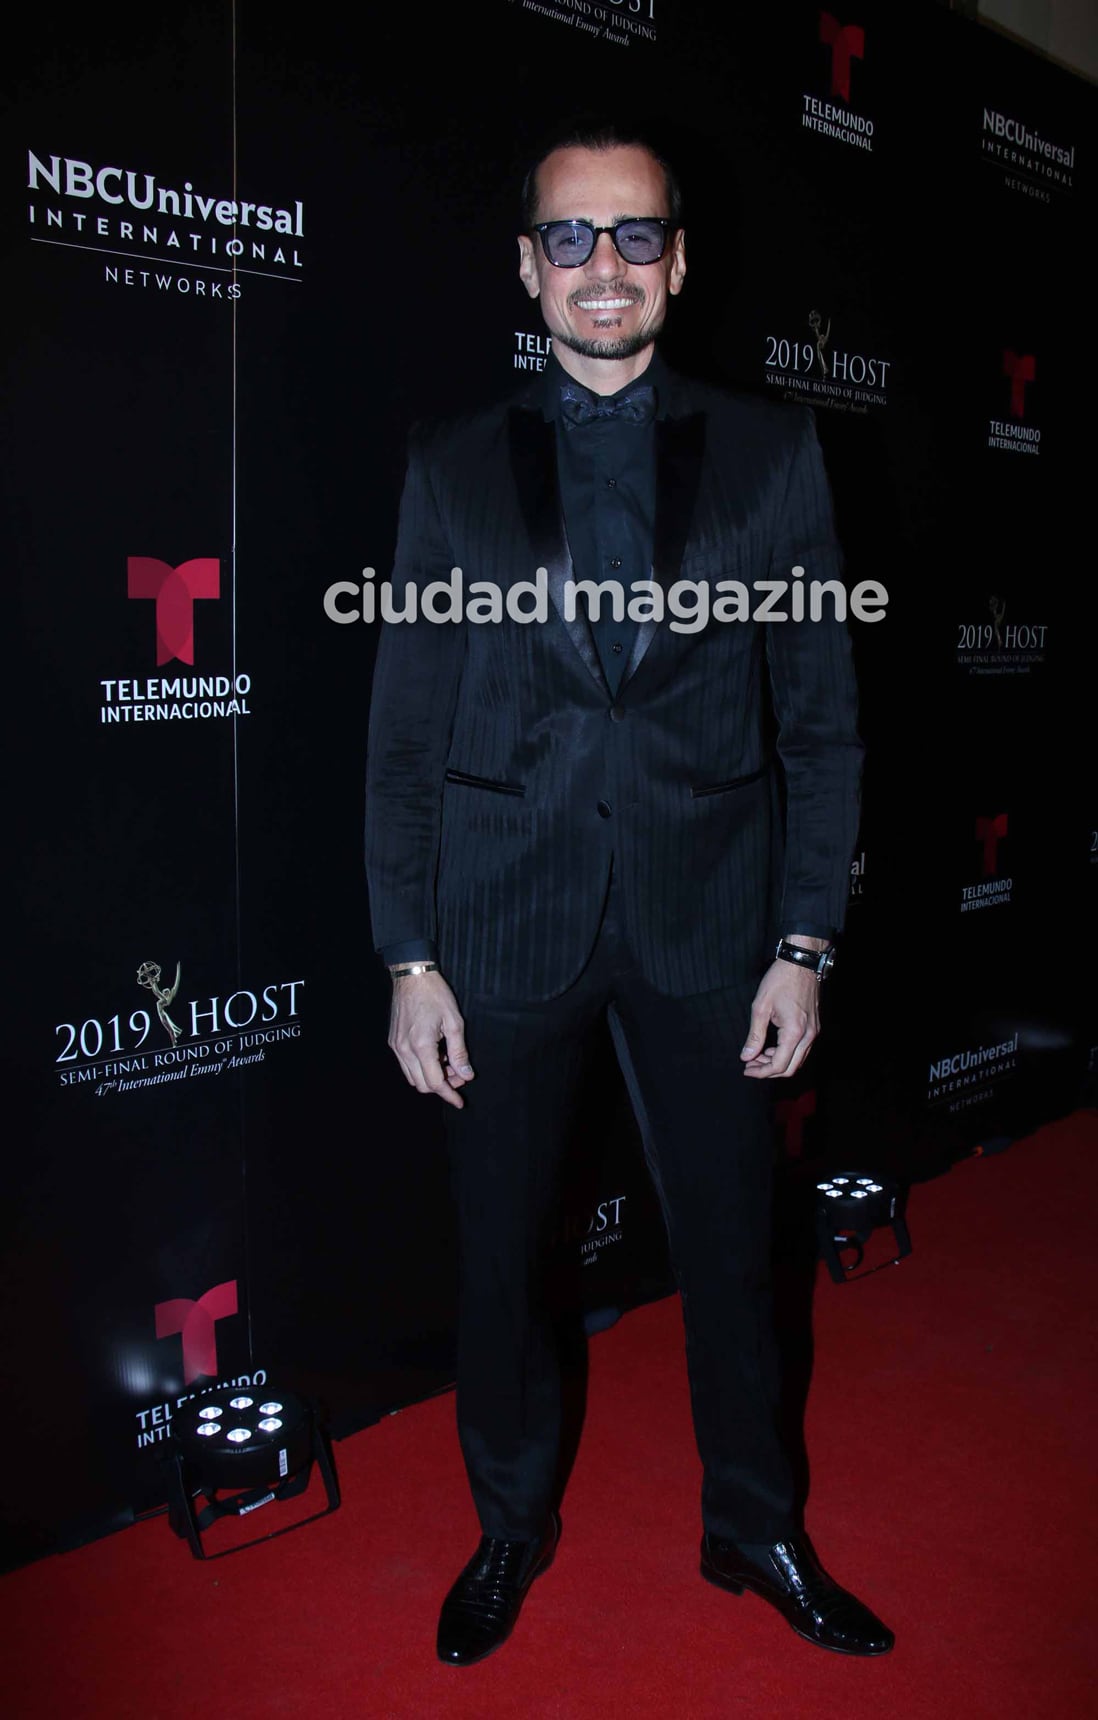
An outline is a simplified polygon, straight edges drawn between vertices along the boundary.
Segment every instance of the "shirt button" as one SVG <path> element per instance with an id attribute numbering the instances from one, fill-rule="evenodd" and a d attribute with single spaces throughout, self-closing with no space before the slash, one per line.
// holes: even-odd
<path id="1" fill-rule="evenodd" d="M 616 487 L 617 481 L 615 477 L 611 477 L 606 480 L 606 488 L 612 489 Z"/>
<path id="2" fill-rule="evenodd" d="M 609 563 L 611 569 L 616 570 L 620 569 L 622 565 L 622 560 L 619 558 L 612 558 Z"/>
<path id="3" fill-rule="evenodd" d="M 606 819 L 610 818 L 612 813 L 612 809 L 609 803 L 605 800 L 601 800 L 597 803 L 596 810 L 601 818 Z"/>
<path id="4" fill-rule="evenodd" d="M 611 649 L 616 654 L 620 654 L 624 648 L 621 642 L 616 641 L 612 643 Z"/>
<path id="5" fill-rule="evenodd" d="M 612 721 L 619 722 L 624 719 L 626 712 L 624 707 L 620 704 L 616 702 L 609 707 L 609 716 Z"/>

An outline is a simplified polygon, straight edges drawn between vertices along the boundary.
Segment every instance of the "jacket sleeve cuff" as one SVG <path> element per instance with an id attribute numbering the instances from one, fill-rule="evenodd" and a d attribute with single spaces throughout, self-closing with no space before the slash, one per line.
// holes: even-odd
<path id="1" fill-rule="evenodd" d="M 793 924 L 785 924 L 781 927 L 780 936 L 786 938 L 793 936 L 804 936 L 827 940 L 832 943 L 837 941 L 839 934 L 835 927 L 798 922 Z"/>
<path id="2" fill-rule="evenodd" d="M 384 963 L 389 966 L 397 963 L 423 961 L 438 961 L 437 945 L 433 941 L 421 938 L 403 941 L 381 947 L 379 952 Z"/>

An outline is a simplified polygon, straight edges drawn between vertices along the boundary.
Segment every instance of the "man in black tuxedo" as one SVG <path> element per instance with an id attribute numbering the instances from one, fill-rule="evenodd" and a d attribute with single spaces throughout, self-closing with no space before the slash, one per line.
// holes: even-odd
<path id="1" fill-rule="evenodd" d="M 461 1253 L 457 1425 L 484 1537 L 442 1606 L 437 1652 L 461 1665 L 492 1652 L 511 1630 L 530 1583 L 552 1560 L 559 1529 L 553 1497 L 560 1428 L 559 1372 L 540 1281 L 584 1042 L 594 1021 L 607 1014 L 665 1214 L 683 1304 L 695 1430 L 704 1468 L 702 1575 L 727 1589 L 764 1595 L 808 1641 L 855 1655 L 886 1652 L 893 1634 L 823 1571 L 795 1519 L 791 1467 L 776 1430 L 778 1363 L 770 1299 L 771 1083 L 798 1070 L 818 1031 L 818 990 L 842 921 L 857 824 L 861 754 L 848 633 L 834 620 L 691 620 L 691 607 L 724 580 L 828 580 L 842 569 L 812 414 L 739 398 L 674 376 L 653 345 L 687 270 L 677 186 L 668 166 L 644 143 L 607 129 L 568 136 L 539 160 L 527 181 L 519 274 L 552 334 L 552 355 L 539 381 L 519 401 L 413 433 L 392 585 L 398 609 L 410 584 L 421 618 L 385 624 L 374 678 L 367 787 L 367 857 L 375 941 L 394 976 L 390 1044 L 410 1085 L 446 1101 Z M 429 586 L 457 569 L 512 596 L 491 620 L 429 621 Z M 595 613 L 568 605 L 569 580 L 615 581 L 626 603 Z M 772 701 L 785 797 L 766 744 L 766 698 Z"/>

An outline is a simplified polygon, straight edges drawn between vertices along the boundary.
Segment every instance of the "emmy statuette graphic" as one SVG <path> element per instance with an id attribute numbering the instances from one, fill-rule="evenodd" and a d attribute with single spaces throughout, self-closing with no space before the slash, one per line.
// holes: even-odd
<path id="1" fill-rule="evenodd" d="M 182 1031 L 172 1020 L 168 1013 L 168 1007 L 176 997 L 181 980 L 181 965 L 178 961 L 173 985 L 169 988 L 160 986 L 161 970 L 159 963 L 147 961 L 141 964 L 137 971 L 137 984 L 151 991 L 156 1001 L 158 1017 L 167 1034 L 173 1047 L 177 1044 Z"/>

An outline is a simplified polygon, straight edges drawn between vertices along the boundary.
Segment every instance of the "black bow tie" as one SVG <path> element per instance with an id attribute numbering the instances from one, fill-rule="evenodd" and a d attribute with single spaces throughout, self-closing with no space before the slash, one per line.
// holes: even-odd
<path id="1" fill-rule="evenodd" d="M 636 425 L 644 425 L 652 420 L 655 410 L 655 388 L 650 384 L 640 384 L 627 393 L 608 398 L 599 396 L 578 383 L 570 382 L 560 386 L 561 415 L 569 426 L 583 425 L 602 420 L 617 420 Z"/>

